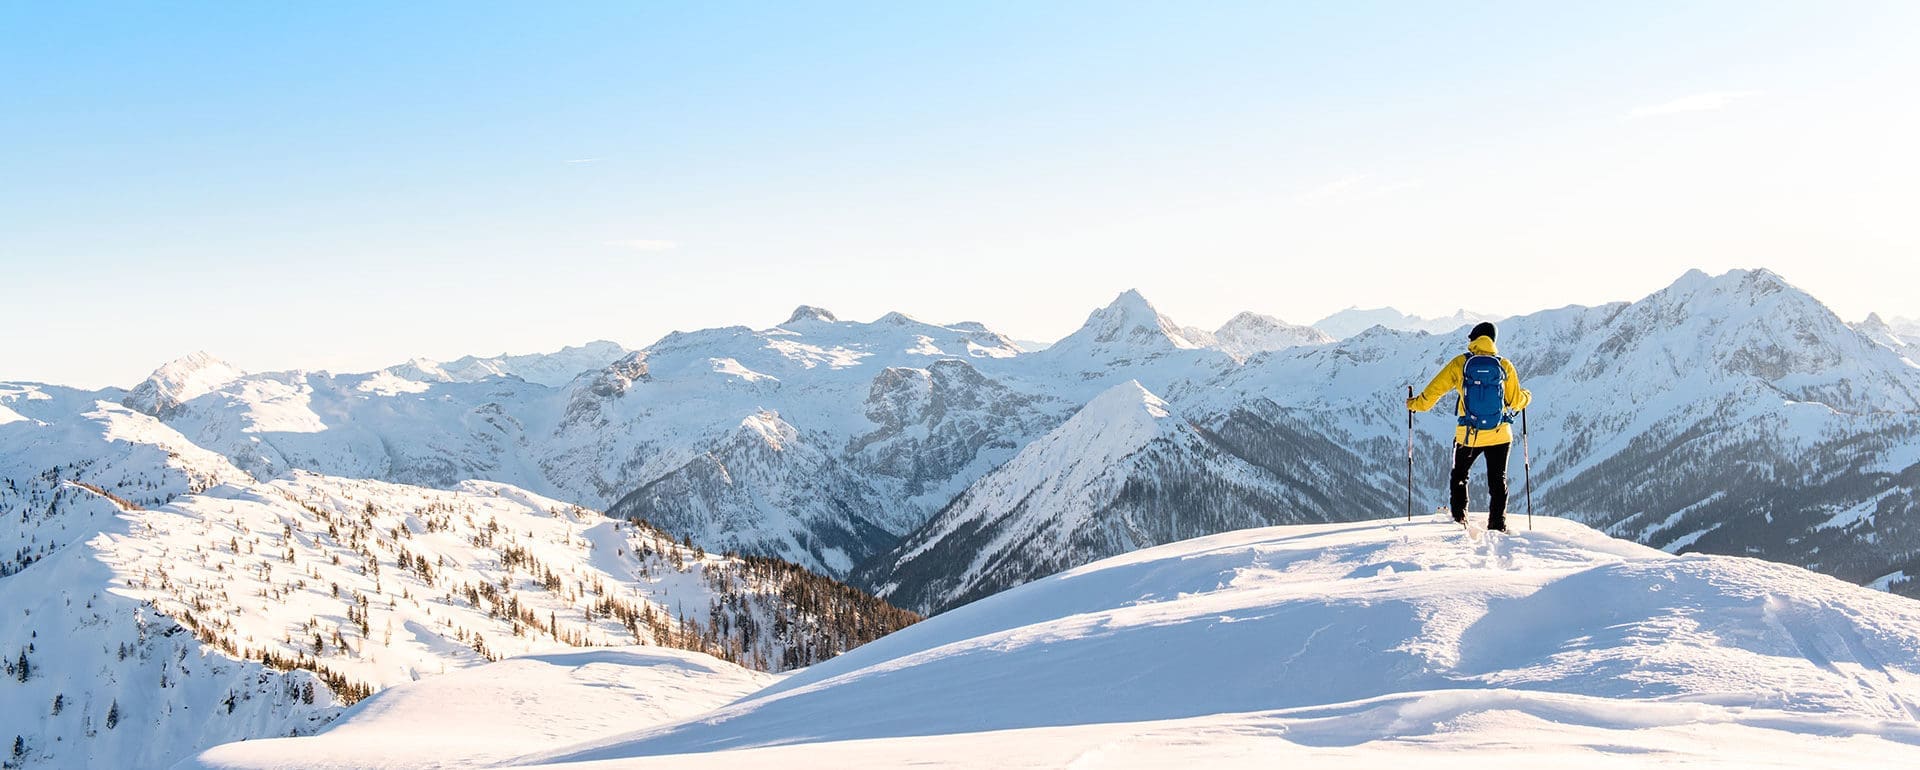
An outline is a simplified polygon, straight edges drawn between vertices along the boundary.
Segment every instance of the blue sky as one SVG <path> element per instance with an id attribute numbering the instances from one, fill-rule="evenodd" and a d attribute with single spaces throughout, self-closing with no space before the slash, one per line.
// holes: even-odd
<path id="1" fill-rule="evenodd" d="M 1354 303 L 1436 314 L 1460 307 L 1503 313 L 1641 297 L 1691 268 L 1772 267 L 1854 320 L 1871 310 L 1920 317 L 1920 206 L 1917 3 L 1613 3 L 1564 8 L 1537 3 L 1143 3 L 608 4 L 311 4 L 9 3 L 0 10 L 0 379 L 129 385 L 166 358 L 203 348 L 246 368 L 370 369 L 411 357 L 535 351 L 600 337 L 640 346 L 673 329 L 777 322 L 803 301 L 863 320 L 896 309 L 934 321 L 979 320 L 1022 338 L 1057 338 L 1122 289 L 1137 287 L 1180 322 L 1211 326 L 1246 308 L 1304 323 Z"/>

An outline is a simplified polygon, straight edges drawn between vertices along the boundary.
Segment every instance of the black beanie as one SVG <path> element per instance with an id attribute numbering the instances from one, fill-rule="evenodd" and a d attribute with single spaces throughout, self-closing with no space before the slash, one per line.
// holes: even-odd
<path id="1" fill-rule="evenodd" d="M 1481 322 L 1472 328 L 1469 334 L 1469 340 L 1484 336 L 1493 341 L 1496 337 L 1496 328 L 1494 324 L 1490 322 Z"/>

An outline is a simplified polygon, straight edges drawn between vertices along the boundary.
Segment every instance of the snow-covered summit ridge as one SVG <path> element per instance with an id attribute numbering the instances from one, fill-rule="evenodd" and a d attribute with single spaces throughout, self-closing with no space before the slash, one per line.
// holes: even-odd
<path id="1" fill-rule="evenodd" d="M 1258 353 L 1303 346 L 1322 345 L 1334 342 L 1334 337 L 1317 328 L 1290 324 L 1272 316 L 1245 311 L 1236 315 L 1212 333 L 1215 346 L 1241 360 Z"/>
<path id="2" fill-rule="evenodd" d="M 466 356 L 452 361 L 440 362 L 419 358 L 383 370 L 403 379 L 421 382 L 477 382 L 490 377 L 517 377 L 526 381 L 552 387 L 564 385 L 582 373 L 598 369 L 628 354 L 629 350 L 620 344 L 605 340 L 596 340 L 577 346 L 567 346 L 554 352 L 519 355 L 503 354 L 490 357 Z"/>
<path id="3" fill-rule="evenodd" d="M 1920 391 L 1898 355 L 1868 338 L 1811 295 L 1767 269 L 1736 269 L 1715 277 L 1694 269 L 1671 285 L 1625 307 L 1610 324 L 1611 330 L 1582 369 L 1583 376 L 1608 376 L 1602 369 L 1620 360 L 1659 361 L 1673 382 L 1703 377 L 1750 378 L 1767 383 L 1798 400 L 1820 403 L 1850 413 L 1920 410 Z"/>
<path id="4" fill-rule="evenodd" d="M 1542 517 L 1492 550 L 1469 543 L 1450 522 L 1394 519 L 1235 531 L 1130 553 L 1064 572 L 956 609 L 782 680 L 738 702 L 685 721 L 532 754 L 519 763 L 544 768 L 605 759 L 661 768 L 721 749 L 740 762 L 867 768 L 910 757 L 952 757 L 952 765 L 1054 765 L 1130 735 L 1120 766 L 1265 766 L 1297 759 L 1314 766 L 1379 766 L 1441 751 L 1477 759 L 1521 746 L 1585 766 L 1631 766 L 1676 761 L 1728 767 L 1748 766 L 1790 746 L 1807 765 L 1861 767 L 1908 765 L 1920 750 L 1920 605 L 1787 566 L 1742 558 L 1667 554 L 1614 539 L 1565 520 Z"/>
<path id="5" fill-rule="evenodd" d="M 167 412 L 192 399 L 213 391 L 226 384 L 245 376 L 246 372 L 203 351 L 197 351 L 162 365 L 129 392 L 121 402 L 128 408 L 151 415 L 158 415 Z"/>
<path id="6" fill-rule="evenodd" d="M 1336 339 L 1346 339 L 1376 326 L 1405 331 L 1421 331 L 1437 334 L 1448 332 L 1483 321 L 1504 321 L 1504 316 L 1486 314 L 1460 309 L 1450 315 L 1430 318 L 1404 313 L 1392 307 L 1364 309 L 1352 306 L 1314 322 L 1311 326 Z"/>
<path id="7" fill-rule="evenodd" d="M 783 325 L 792 325 L 810 322 L 818 322 L 833 323 L 839 321 L 834 314 L 823 308 L 807 305 L 801 305 L 793 311 Z"/>
<path id="8" fill-rule="evenodd" d="M 1137 380 L 1130 380 L 1105 391 L 1088 403 L 1068 422 L 1068 426 L 1085 425 L 1090 423 L 1108 426 L 1119 424 L 1147 425 L 1169 416 L 1167 402 L 1149 391 Z"/>

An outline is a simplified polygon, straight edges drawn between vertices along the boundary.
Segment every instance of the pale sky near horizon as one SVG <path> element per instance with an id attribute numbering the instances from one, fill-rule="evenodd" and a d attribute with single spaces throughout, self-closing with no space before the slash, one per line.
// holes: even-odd
<path id="1" fill-rule="evenodd" d="M 1556 7 L 1541 3 L 840 3 L 818 4 L 460 3 L 198 4 L 18 2 L 0 8 L 0 379 L 130 386 L 162 361 L 202 348 L 247 369 L 368 370 L 412 358 L 543 351 L 600 337 L 639 347 L 674 329 L 776 324 L 802 302 L 865 321 L 895 309 L 932 321 L 978 320 L 1020 339 L 1057 339 L 1122 290 L 1136 287 L 1177 322 L 1210 328 L 1246 309 L 1305 324 L 1352 304 L 1439 316 L 1460 307 L 1500 314 L 1640 298 L 1694 268 L 1770 267 L 1853 321 L 1869 312 L 1920 317 L 1920 98 L 1920 3 L 1629 2 Z"/>

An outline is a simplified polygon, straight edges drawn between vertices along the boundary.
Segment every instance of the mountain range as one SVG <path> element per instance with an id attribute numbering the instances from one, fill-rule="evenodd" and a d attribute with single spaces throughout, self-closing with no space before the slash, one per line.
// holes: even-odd
<path id="1" fill-rule="evenodd" d="M 1335 339 L 1346 339 L 1376 326 L 1405 331 L 1422 331 L 1439 334 L 1460 330 L 1483 321 L 1495 322 L 1504 320 L 1504 316 L 1491 315 L 1459 309 L 1450 315 L 1430 318 L 1404 313 L 1392 307 L 1362 309 L 1354 305 L 1314 322 L 1311 326 Z"/>
<path id="2" fill-rule="evenodd" d="M 202 353 L 165 365 L 130 391 L 66 392 L 62 398 L 112 401 L 149 415 L 261 482 L 299 471 L 441 488 L 487 479 L 652 524 L 707 549 L 774 556 L 887 593 L 962 578 L 914 565 L 975 563 L 987 539 L 1012 549 L 991 558 L 1007 576 L 980 583 L 997 587 L 1086 560 L 1230 526 L 1319 521 L 1404 507 L 1405 437 L 1398 401 L 1463 346 L 1458 337 L 1375 326 L 1347 338 L 1245 312 L 1214 332 L 1183 327 L 1128 290 L 1067 337 L 1035 353 L 977 323 L 932 324 L 895 311 L 871 322 L 845 321 L 818 307 L 800 307 L 778 326 L 676 332 L 639 351 L 600 342 L 551 355 L 403 364 L 364 375 L 300 371 L 245 374 Z M 1527 444 L 1534 505 L 1656 547 L 1762 556 L 1907 591 L 1920 544 L 1909 525 L 1920 457 L 1920 373 L 1901 329 L 1876 317 L 1850 326 L 1817 300 L 1767 270 L 1694 273 L 1638 301 L 1544 311 L 1501 321 L 1501 348 L 1536 395 Z M 1450 420 L 1440 413 L 1419 416 L 1414 486 L 1421 509 L 1441 500 Z M 1080 475 L 1098 450 L 1101 475 L 1072 502 L 1035 484 Z M 932 600 L 909 603 L 925 612 L 952 605 Z M 0 398 L 0 408 L 26 409 L 22 397 Z M 1210 502 L 1198 518 L 1185 500 Z M 554 371 L 585 366 L 564 383 Z"/>
<path id="3" fill-rule="evenodd" d="M 0 520 L 20 523 L 0 532 L 0 596 L 36 617 L 0 633 L 0 652 L 29 674 L 0 708 L 33 724 L 61 698 L 63 714 L 26 742 L 43 748 L 98 735 L 174 753 L 232 738 L 313 730 L 365 693 L 513 653 L 645 642 L 702 651 L 769 672 L 823 660 L 915 620 L 836 578 L 915 612 L 939 613 L 1101 558 L 1222 531 L 1428 512 L 1444 498 L 1452 404 L 1416 418 L 1410 501 L 1404 395 L 1464 348 L 1464 336 L 1373 326 L 1346 338 L 1249 312 L 1210 332 L 1180 325 L 1130 290 L 1046 350 L 1032 351 L 976 322 L 932 323 L 897 312 L 863 323 L 803 305 L 778 325 L 677 332 L 637 351 L 601 342 L 544 355 L 408 362 L 367 373 L 245 372 L 202 352 L 166 364 L 130 389 L 84 390 L 37 383 L 0 383 Z M 1500 321 L 1500 345 L 1535 395 L 1513 488 L 1516 527 L 1530 506 L 1660 550 L 1763 557 L 1905 595 L 1920 594 L 1920 373 L 1909 328 L 1876 316 L 1854 325 L 1769 270 L 1692 273 L 1638 301 L 1544 311 Z M 166 714 L 213 703 L 237 717 L 187 736 Z M 49 644 L 91 651 L 49 660 Z"/>

